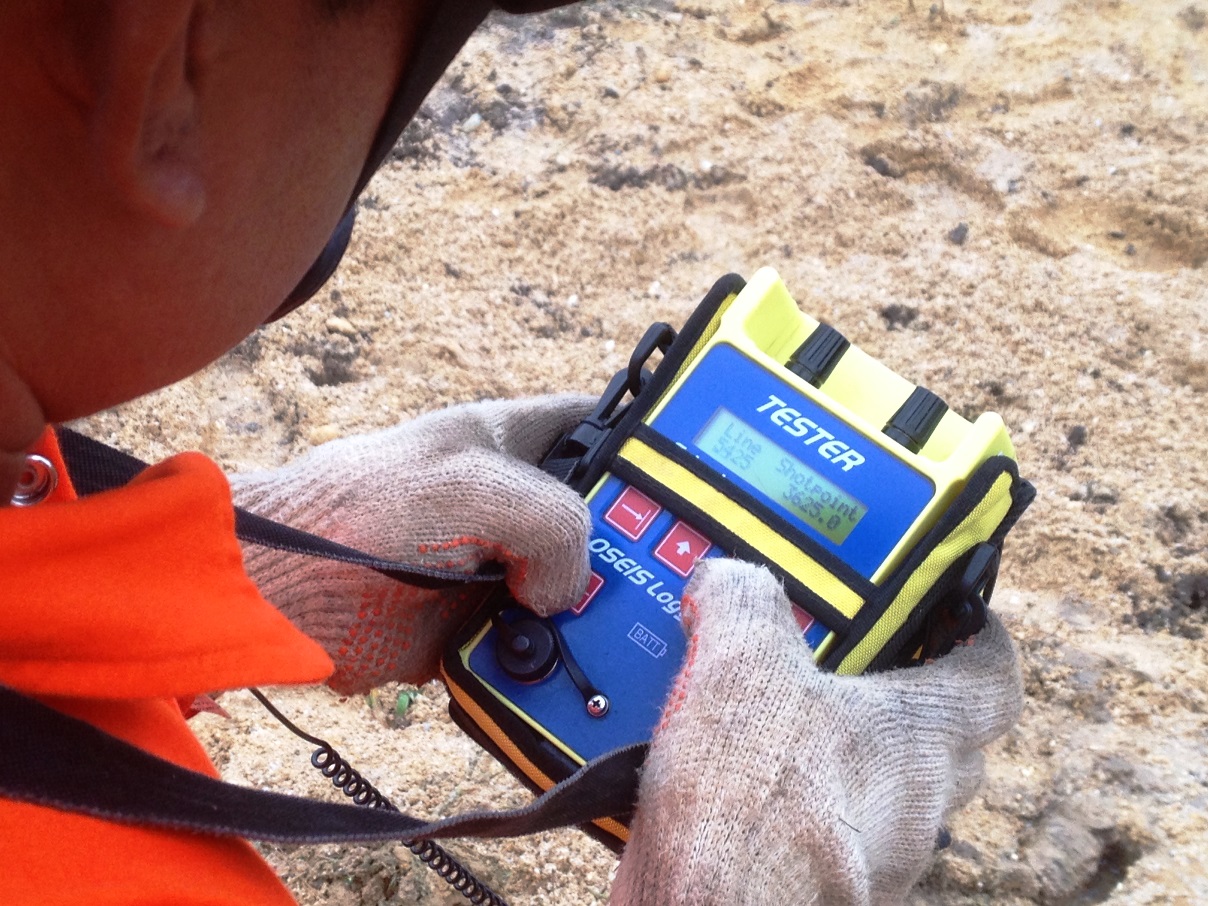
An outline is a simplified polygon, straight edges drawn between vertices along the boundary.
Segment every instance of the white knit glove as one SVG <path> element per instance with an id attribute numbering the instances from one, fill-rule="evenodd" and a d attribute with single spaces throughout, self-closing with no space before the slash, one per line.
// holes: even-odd
<path id="1" fill-rule="evenodd" d="M 594 401 L 587 397 L 553 396 L 513 402 L 499 401 L 456 406 L 374 434 L 339 440 L 320 446 L 282 468 L 231 477 L 234 502 L 252 512 L 387 559 L 472 572 L 486 560 L 502 561 L 512 596 L 543 616 L 572 604 L 581 596 L 589 571 L 586 547 L 591 520 L 581 497 L 534 466 L 560 436 L 588 414 Z M 484 585 L 431 591 L 406 585 L 361 567 L 246 545 L 245 567 L 264 595 L 327 650 L 337 666 L 329 685 L 343 693 L 359 692 L 393 679 L 420 684 L 436 674 L 444 642 L 485 596 Z"/>
<path id="2" fill-rule="evenodd" d="M 995 616 L 973 641 L 928 665 L 861 677 L 842 677 L 818 671 L 778 583 L 767 570 L 727 559 L 699 563 L 683 601 L 684 628 L 689 637 L 687 659 L 668 702 L 645 765 L 636 815 L 610 898 L 614 906 L 693 904 L 857 904 L 871 906 L 900 903 L 930 861 L 945 813 L 971 799 L 983 774 L 982 747 L 1011 728 L 1022 708 L 1021 678 L 1015 650 Z"/>

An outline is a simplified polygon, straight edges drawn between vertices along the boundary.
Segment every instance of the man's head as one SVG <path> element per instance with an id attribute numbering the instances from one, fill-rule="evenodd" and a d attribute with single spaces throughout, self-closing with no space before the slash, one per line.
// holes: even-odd
<path id="1" fill-rule="evenodd" d="M 403 67 L 425 5 L 403 0 L 360 1 L 334 14 L 321 0 L 78 0 L 30 0 L 0 6 L 0 219 L 6 232 L 0 244 L 0 358 L 36 400 L 46 421 L 76 417 L 146 392 L 194 371 L 237 342 L 277 307 L 309 267 L 347 206 Z"/>
<path id="2" fill-rule="evenodd" d="M 353 198 L 364 186 L 445 66 L 492 7 L 523 13 L 563 4 L 564 0 L 13 0 L 0 4 L 0 307 L 0 501 L 6 501 L 26 449 L 49 421 L 68 420 L 132 398 L 191 373 L 218 356 L 267 318 L 305 299 L 327 278 L 346 242 Z"/>

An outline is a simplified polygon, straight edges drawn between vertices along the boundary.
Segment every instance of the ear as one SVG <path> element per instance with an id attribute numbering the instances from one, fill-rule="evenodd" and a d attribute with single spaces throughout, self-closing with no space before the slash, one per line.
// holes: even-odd
<path id="1" fill-rule="evenodd" d="M 109 18 L 93 59 L 96 94 L 90 124 L 95 146 L 108 179 L 128 206 L 168 226 L 181 227 L 194 223 L 205 209 L 206 193 L 201 164 L 200 114 L 196 86 L 196 51 L 200 14 L 192 0 L 111 0 Z"/>

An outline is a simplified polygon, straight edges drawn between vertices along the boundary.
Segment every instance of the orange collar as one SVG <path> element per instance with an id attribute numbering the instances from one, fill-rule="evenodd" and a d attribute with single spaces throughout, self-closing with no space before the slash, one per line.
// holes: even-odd
<path id="1" fill-rule="evenodd" d="M 64 481 L 51 499 L 27 509 L 0 508 L 0 682 L 31 694 L 103 699 L 180 697 L 248 685 L 320 681 L 333 669 L 327 654 L 261 597 L 243 570 L 228 485 L 218 466 L 199 454 L 185 453 L 152 467 L 124 488 L 79 499 Z M 49 431 L 39 447 L 64 474 L 56 443 Z"/>

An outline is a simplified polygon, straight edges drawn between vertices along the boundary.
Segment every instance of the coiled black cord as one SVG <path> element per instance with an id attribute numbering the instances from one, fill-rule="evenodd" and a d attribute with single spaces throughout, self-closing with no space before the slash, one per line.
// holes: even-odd
<path id="1" fill-rule="evenodd" d="M 312 765 L 331 781 L 332 785 L 352 800 L 354 804 L 367 807 L 397 811 L 393 804 L 357 771 L 329 744 L 320 740 L 310 759 Z"/>
<path id="2" fill-rule="evenodd" d="M 287 718 L 256 688 L 248 689 L 273 716 L 294 734 L 316 746 L 309 761 L 357 806 L 398 811 L 394 805 L 339 754 L 331 744 L 300 729 Z M 475 906 L 509 906 L 503 898 L 474 876 L 472 872 L 433 840 L 401 841 L 419 860 L 433 870 L 455 890 Z"/>

